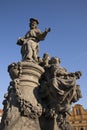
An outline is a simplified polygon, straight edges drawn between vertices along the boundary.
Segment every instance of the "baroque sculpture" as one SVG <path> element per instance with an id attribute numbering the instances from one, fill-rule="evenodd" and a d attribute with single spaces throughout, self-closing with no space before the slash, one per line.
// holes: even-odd
<path id="1" fill-rule="evenodd" d="M 45 39 L 46 35 L 51 31 L 50 27 L 44 30 L 46 31 L 42 32 L 38 29 L 38 24 L 39 24 L 38 20 L 33 18 L 30 18 L 30 24 L 29 22 L 30 29 L 26 34 L 24 37 L 18 39 L 17 44 L 21 46 L 21 51 L 22 59 L 21 61 L 17 63 L 13 63 L 8 66 L 8 71 L 12 80 L 9 85 L 8 90 L 8 91 L 4 96 L 5 100 L 3 102 L 4 107 L 3 110 L 3 114 L 0 127 L 0 130 L 74 130 L 74 129 L 70 124 L 68 119 L 68 115 L 71 115 L 70 111 L 71 109 L 71 105 L 79 100 L 82 96 L 81 92 L 80 87 L 76 82 L 81 76 L 82 75 L 80 71 L 72 72 L 68 72 L 66 68 L 61 67 L 60 64 L 61 63 L 60 58 L 56 57 L 50 57 L 49 53 L 44 53 L 42 58 L 39 57 L 39 42 Z"/>

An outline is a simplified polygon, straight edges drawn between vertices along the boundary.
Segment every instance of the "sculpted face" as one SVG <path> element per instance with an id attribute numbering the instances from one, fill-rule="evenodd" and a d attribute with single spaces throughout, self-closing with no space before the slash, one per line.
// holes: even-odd
<path id="1" fill-rule="evenodd" d="M 37 28 L 37 22 L 36 21 L 32 21 L 31 23 L 30 21 L 30 29 L 34 29 Z"/>

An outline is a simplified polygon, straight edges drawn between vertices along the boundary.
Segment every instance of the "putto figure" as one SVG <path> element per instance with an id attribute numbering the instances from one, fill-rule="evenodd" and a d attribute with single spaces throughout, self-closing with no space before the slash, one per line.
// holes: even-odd
<path id="1" fill-rule="evenodd" d="M 37 19 L 31 18 L 30 17 L 30 21 L 29 25 L 30 29 L 23 38 L 19 38 L 17 42 L 17 44 L 22 46 L 21 50 L 22 58 L 23 62 L 24 60 L 37 61 L 38 61 L 38 57 L 39 49 L 38 43 L 43 40 L 44 40 L 48 32 L 52 31 L 51 30 L 50 28 L 46 28 L 44 32 L 41 32 L 39 28 L 38 30 L 38 25 L 39 23 Z"/>

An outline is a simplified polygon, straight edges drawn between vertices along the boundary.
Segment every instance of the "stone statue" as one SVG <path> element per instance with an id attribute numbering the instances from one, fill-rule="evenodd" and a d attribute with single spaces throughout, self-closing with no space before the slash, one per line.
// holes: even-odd
<path id="1" fill-rule="evenodd" d="M 45 72 L 42 76 L 41 80 L 40 81 L 39 93 L 42 100 L 41 102 L 44 109 L 43 114 L 44 114 L 46 118 L 54 118 L 56 114 L 57 116 L 56 120 L 57 122 L 59 130 L 73 130 L 73 129 L 70 125 L 68 120 L 67 122 L 67 115 L 70 115 L 71 104 L 74 102 L 78 101 L 80 97 L 81 98 L 82 97 L 79 85 L 76 84 L 76 80 L 80 78 L 82 74 L 81 73 L 80 71 L 74 72 L 76 73 L 68 72 L 65 68 L 61 67 L 60 66 L 60 58 L 54 57 L 52 57 L 49 61 L 49 65 L 44 67 L 45 68 Z"/>
<path id="2" fill-rule="evenodd" d="M 20 38 L 18 39 L 17 44 L 22 46 L 21 52 L 22 56 L 22 60 L 29 60 L 34 61 L 32 60 L 38 61 L 39 46 L 38 44 L 40 43 L 37 43 L 45 39 L 46 36 L 49 31 L 50 33 L 50 30 L 52 29 L 48 28 L 44 30 L 46 31 L 42 32 L 38 29 L 38 25 L 39 23 L 37 19 L 31 18 L 30 17 L 30 22 L 29 27 L 30 25 L 30 31 L 28 31 L 24 37 L 25 38 Z"/>
<path id="3" fill-rule="evenodd" d="M 80 71 L 72 72 L 68 72 L 66 68 L 62 67 L 61 68 L 60 62 L 61 64 L 60 58 L 56 57 L 50 57 L 49 53 L 44 53 L 42 58 L 38 56 L 39 49 L 38 42 L 44 40 L 47 34 L 50 30 L 50 28 L 46 29 L 43 33 L 37 27 L 38 23 L 39 24 L 38 20 L 31 18 L 30 21 L 30 31 L 23 37 L 25 38 L 19 38 L 17 42 L 17 44 L 22 46 L 21 49 L 22 59 L 23 60 L 17 63 L 13 63 L 8 66 L 8 71 L 11 78 L 11 80 L 9 84 L 7 93 L 4 96 L 5 100 L 4 98 L 3 104 L 4 106 L 3 110 L 3 114 L 0 126 L 0 130 L 74 130 L 74 129 L 70 124 L 68 119 L 68 115 L 71 115 L 70 111 L 72 103 L 77 102 L 82 96 L 80 88 L 80 85 L 77 84 L 77 79 L 80 79 L 81 75 L 82 75 Z"/>

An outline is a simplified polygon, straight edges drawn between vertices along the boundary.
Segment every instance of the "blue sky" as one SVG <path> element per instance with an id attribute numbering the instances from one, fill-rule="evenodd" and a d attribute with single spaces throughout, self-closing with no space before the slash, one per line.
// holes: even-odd
<path id="1" fill-rule="evenodd" d="M 52 56 L 56 56 L 60 58 L 61 60 L 61 66 L 66 68 L 70 72 L 74 72 L 79 70 L 82 71 L 82 76 L 77 82 L 80 86 L 82 92 L 83 98 L 76 103 L 84 105 L 82 106 L 87 109 L 87 100 L 86 102 L 87 96 L 87 0 L 43 0 L 45 1 L 37 0 L 0 0 L 0 50 L 1 54 L 0 55 L 1 64 L 0 65 L 0 108 L 3 108 L 2 104 L 4 93 L 6 93 L 8 87 L 11 80 L 7 71 L 7 66 L 13 62 L 17 62 L 21 60 L 20 48 L 21 47 L 16 45 L 16 44 L 18 37 L 21 37 L 25 35 L 25 34 L 29 29 L 28 24 L 31 17 L 37 18 L 40 22 L 39 27 L 42 31 L 44 31 L 46 27 L 51 27 L 51 31 L 47 36 L 45 41 L 40 42 L 40 52 L 39 54 L 41 58 L 45 52 L 47 52 Z"/>

